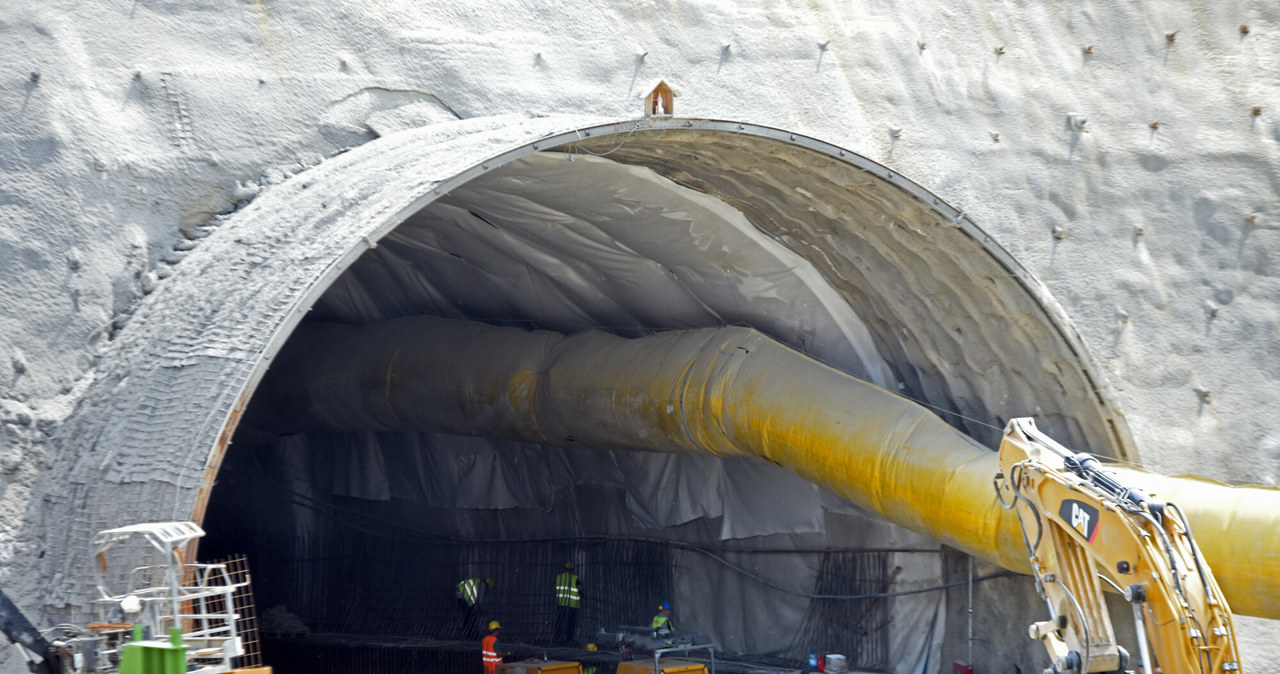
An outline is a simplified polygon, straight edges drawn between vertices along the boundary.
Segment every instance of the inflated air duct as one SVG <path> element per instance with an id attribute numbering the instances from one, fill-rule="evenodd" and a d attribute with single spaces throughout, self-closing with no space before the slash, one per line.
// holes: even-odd
<path id="1" fill-rule="evenodd" d="M 267 432 L 426 430 L 502 438 L 566 447 L 639 449 L 754 456 L 778 464 L 896 523 L 1011 570 L 1029 570 L 1017 519 L 997 504 L 993 483 L 998 457 L 919 405 L 815 361 L 755 330 L 734 327 L 660 333 L 632 340 L 594 331 L 571 336 L 418 316 L 366 326 L 324 324 L 300 326 L 263 383 L 246 424 Z M 1237 613 L 1280 618 L 1280 491 L 1226 485 L 1126 470 L 1123 479 L 1180 503 L 1223 590 Z"/>

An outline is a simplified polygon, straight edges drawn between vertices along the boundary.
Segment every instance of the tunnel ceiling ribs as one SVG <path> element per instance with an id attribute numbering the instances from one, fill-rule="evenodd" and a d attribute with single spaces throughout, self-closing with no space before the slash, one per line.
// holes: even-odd
<path id="1" fill-rule="evenodd" d="M 733 207 L 772 242 L 816 268 L 867 327 L 877 351 L 911 394 L 987 423 L 1038 411 L 1044 427 L 1068 444 L 1124 456 L 1129 437 L 1102 381 L 1092 378 L 1078 339 L 1042 287 L 955 209 L 884 167 L 833 146 L 777 130 L 728 122 L 668 119 L 623 122 L 556 116 L 470 120 L 397 134 L 347 152 L 269 191 L 219 226 L 145 302 L 103 357 L 104 370 L 57 438 L 64 448 L 45 475 L 46 516 L 71 523 L 47 535 L 50 606 L 79 600 L 90 588 L 67 580 L 54 569 L 85 567 L 79 543 L 91 529 L 138 519 L 200 518 L 227 441 L 264 371 L 308 309 L 333 287 L 316 312 L 338 314 L 343 293 L 376 297 L 386 315 L 421 309 L 446 315 L 459 309 L 423 303 L 423 297 L 389 292 L 431 288 L 440 280 L 416 274 L 379 276 L 361 256 L 397 255 L 414 262 L 418 220 L 478 216 L 502 227 L 490 214 L 502 204 L 470 204 L 469 199 L 498 192 L 549 158 L 569 164 L 567 156 L 536 152 L 609 153 L 606 161 L 650 173 Z M 774 337 L 794 343 L 804 341 L 776 326 Z M 630 327 L 648 330 L 666 327 L 646 318 Z M 566 263 L 561 271 L 584 274 L 583 266 Z M 592 214 L 561 210 L 582 222 Z M 386 236 L 408 220 L 407 230 Z M 984 426 L 967 428 L 981 437 Z"/>

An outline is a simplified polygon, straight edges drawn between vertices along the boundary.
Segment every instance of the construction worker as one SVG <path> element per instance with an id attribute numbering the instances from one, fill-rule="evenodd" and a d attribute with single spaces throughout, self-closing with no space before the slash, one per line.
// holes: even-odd
<path id="1" fill-rule="evenodd" d="M 555 577 L 556 604 L 557 604 L 555 631 L 553 643 L 557 645 L 564 645 L 570 643 L 575 635 L 576 629 L 577 616 L 581 600 L 581 584 L 578 576 L 573 573 L 574 567 L 573 562 L 565 562 L 564 571 Z"/>
<path id="2" fill-rule="evenodd" d="M 501 626 L 498 621 L 494 620 L 488 623 L 489 635 L 482 638 L 482 661 L 484 669 L 484 674 L 495 674 L 498 665 L 502 663 L 506 653 L 498 642 L 498 637 Z"/>
<path id="3" fill-rule="evenodd" d="M 593 664 L 589 665 L 584 664 L 582 674 L 596 674 L 597 666 Z M 597 645 L 594 642 L 586 644 L 585 650 L 594 653 L 598 651 Z"/>
<path id="4" fill-rule="evenodd" d="M 666 601 L 661 601 L 658 607 L 660 612 L 652 618 L 651 627 L 654 631 L 655 635 L 664 635 L 676 630 L 674 623 L 671 619 L 672 608 L 670 602 Z"/>
<path id="5" fill-rule="evenodd" d="M 491 578 L 482 579 L 477 577 L 465 579 L 457 584 L 456 596 L 462 601 L 465 607 L 465 612 L 463 620 L 463 638 L 470 639 L 478 637 L 483 633 L 481 627 L 484 623 L 485 618 L 484 597 L 486 589 L 492 589 L 496 582 Z"/>

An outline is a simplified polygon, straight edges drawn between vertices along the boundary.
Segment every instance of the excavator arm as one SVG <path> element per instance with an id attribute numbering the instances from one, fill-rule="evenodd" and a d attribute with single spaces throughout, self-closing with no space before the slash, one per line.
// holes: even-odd
<path id="1" fill-rule="evenodd" d="M 0 589 L 0 631 L 19 648 L 28 665 L 29 670 L 37 674 L 51 674 L 55 671 L 53 661 L 56 654 L 50 644 L 22 613 L 16 605 Z"/>
<path id="2" fill-rule="evenodd" d="M 1133 608 L 1141 660 L 1150 673 L 1155 662 L 1168 674 L 1221 674 L 1240 670 L 1230 610 L 1195 542 L 1185 517 L 1177 506 L 1121 482 L 1091 455 L 1069 451 L 1038 430 L 1031 418 L 1010 420 L 1001 443 L 996 487 L 1002 505 L 1017 512 L 1038 591 L 1048 605 L 1051 619 L 1031 625 L 1030 635 L 1044 643 L 1053 664 L 1046 672 L 1121 672 L 1129 669 L 1127 652 L 1117 642 L 1103 594 L 1103 583 L 1122 593 Z"/>

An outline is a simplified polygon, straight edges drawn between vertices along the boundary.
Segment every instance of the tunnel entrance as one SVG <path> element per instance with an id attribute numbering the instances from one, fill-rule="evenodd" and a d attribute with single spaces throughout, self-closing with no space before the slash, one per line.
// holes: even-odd
<path id="1" fill-rule="evenodd" d="M 1131 458 L 1126 429 L 1073 333 L 1041 286 L 960 211 L 884 166 L 814 139 L 737 122 L 667 119 L 607 123 L 548 120 L 476 120 L 380 139 L 292 179 L 231 218 L 182 264 L 203 266 L 204 274 L 177 278 L 132 321 L 139 327 L 122 338 L 120 365 L 97 389 L 113 410 L 146 410 L 156 390 L 192 391 L 189 436 L 154 437 L 143 423 L 83 435 L 129 448 L 90 494 L 50 502 L 81 519 L 117 517 L 122 493 L 155 520 L 191 515 L 211 532 L 200 554 L 248 553 L 268 625 L 287 640 L 290 628 L 410 639 L 451 638 L 460 611 L 452 591 L 461 577 L 491 569 L 504 583 L 495 594 L 530 643 L 545 637 L 548 574 L 569 559 L 585 564 L 586 603 L 575 636 L 578 644 L 617 622 L 651 618 L 655 596 L 677 602 L 677 614 L 729 651 L 791 660 L 826 645 L 866 656 L 868 669 L 905 657 L 929 657 L 925 639 L 906 646 L 890 630 L 941 629 L 936 598 L 855 599 L 897 587 L 926 586 L 941 578 L 938 545 L 880 520 L 782 467 L 761 460 L 614 450 L 610 447 L 554 448 L 490 437 L 419 430 L 265 434 L 238 421 L 266 403 L 254 391 L 274 360 L 288 357 L 297 324 L 375 325 L 424 314 L 509 328 L 604 332 L 629 339 L 681 329 L 747 325 L 830 366 L 931 406 L 944 421 L 990 447 L 1009 416 L 1030 415 L 1066 445 Z M 130 470 L 176 450 L 193 447 L 203 465 L 175 454 L 148 500 Z"/>
<path id="2" fill-rule="evenodd" d="M 479 636 L 464 626 L 456 584 L 469 576 L 495 579 L 486 613 L 503 622 L 507 641 L 581 660 L 584 643 L 609 640 L 619 626 L 646 624 L 658 602 L 678 598 L 684 617 L 727 650 L 779 665 L 798 662 L 815 646 L 844 653 L 862 670 L 890 670 L 890 598 L 856 599 L 942 578 L 938 546 L 890 526 L 775 466 L 744 460 L 614 451 L 608 446 L 571 450 L 437 432 L 307 432 L 271 437 L 254 427 L 255 399 L 227 456 L 205 520 L 208 552 L 240 550 L 255 559 L 267 631 L 295 662 L 306 644 L 324 646 L 325 659 L 372 671 L 393 661 L 449 670 Z M 993 445 L 1011 396 L 1033 404 L 1045 421 L 1078 442 L 1109 443 L 1113 431 L 1082 425 L 1060 393 L 1063 367 L 1044 352 L 1045 323 L 1025 320 L 1028 296 L 999 287 L 992 277 L 1003 261 L 928 201 L 877 172 L 775 140 L 666 130 L 650 140 L 639 134 L 586 141 L 527 155 L 466 182 L 406 218 L 352 264 L 311 308 L 304 324 L 372 325 L 421 314 L 568 334 L 592 329 L 632 338 L 667 330 L 749 325 L 845 372 L 925 403 L 958 428 Z M 552 581 L 567 560 L 582 574 L 585 600 L 575 633 L 565 640 L 555 624 Z M 927 643 L 937 596 L 898 602 Z M 993 321 L 1000 302 L 1022 306 L 1020 319 Z"/>

